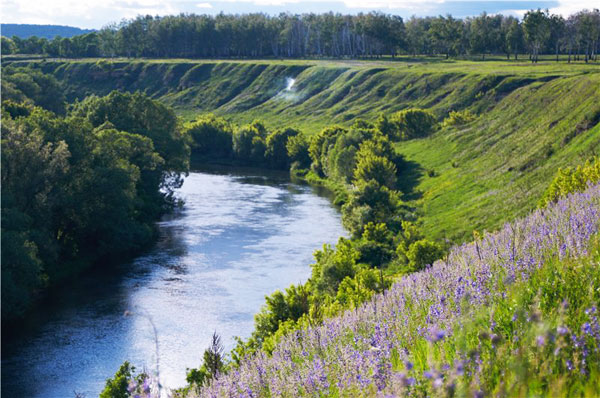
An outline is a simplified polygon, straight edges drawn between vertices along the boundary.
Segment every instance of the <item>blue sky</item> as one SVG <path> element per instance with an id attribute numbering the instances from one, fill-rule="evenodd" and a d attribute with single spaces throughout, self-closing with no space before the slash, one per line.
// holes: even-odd
<path id="1" fill-rule="evenodd" d="M 61 24 L 85 28 L 100 28 L 111 22 L 115 22 L 142 14 L 163 15 L 186 13 L 208 14 L 264 12 L 270 14 L 285 12 L 299 13 L 310 12 L 317 13 L 331 11 L 352 14 L 377 10 L 398 15 L 403 17 L 448 14 L 458 17 L 477 15 L 484 11 L 491 13 L 500 13 L 521 16 L 526 10 L 538 8 L 548 8 L 552 12 L 565 16 L 585 8 L 598 8 L 598 0 L 547 0 L 531 1 L 511 0 L 499 1 L 491 0 L 485 1 L 421 0 L 330 0 L 326 1 L 312 0 L 221 0 L 217 1 L 205 0 L 27 0 L 2 0 L 2 23 L 13 23 Z"/>

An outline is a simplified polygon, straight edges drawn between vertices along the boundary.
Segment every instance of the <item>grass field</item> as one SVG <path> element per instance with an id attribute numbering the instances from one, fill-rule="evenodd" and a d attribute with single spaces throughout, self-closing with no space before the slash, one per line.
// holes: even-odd
<path id="1" fill-rule="evenodd" d="M 206 112 L 217 113 L 239 124 L 260 118 L 271 128 L 292 125 L 311 135 L 330 124 L 350 125 L 358 117 L 373 121 L 382 112 L 387 114 L 410 107 L 429 108 L 441 122 L 452 110 L 469 110 L 478 117 L 468 125 L 440 129 L 429 138 L 397 143 L 397 150 L 419 166 L 402 178 L 418 181 L 416 187 L 405 198 L 415 205 L 421 214 L 427 235 L 432 238 L 460 241 L 467 239 L 473 230 L 496 229 L 504 222 L 525 214 L 532 209 L 558 168 L 579 163 L 600 151 L 600 64 L 554 62 L 552 56 L 533 66 L 527 59 L 505 61 L 501 58 L 486 61 L 399 57 L 394 59 L 356 61 L 344 60 L 124 60 L 59 60 L 31 61 L 46 71 L 53 74 L 64 84 L 69 100 L 92 94 L 105 94 L 116 88 L 129 91 L 140 90 L 172 106 L 186 121 Z M 293 78 L 291 90 L 285 89 Z"/>

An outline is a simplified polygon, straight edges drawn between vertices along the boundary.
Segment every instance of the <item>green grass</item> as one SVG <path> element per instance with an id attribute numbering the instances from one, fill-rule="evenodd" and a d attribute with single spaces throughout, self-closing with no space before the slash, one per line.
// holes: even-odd
<path id="1" fill-rule="evenodd" d="M 468 109 L 478 117 L 467 126 L 443 128 L 429 138 L 398 143 L 397 150 L 419 166 L 403 177 L 417 182 L 413 192 L 405 198 L 415 205 L 421 214 L 428 238 L 465 240 L 473 229 L 494 229 L 504 222 L 527 213 L 536 203 L 558 168 L 579 163 L 600 151 L 600 64 L 554 62 L 552 56 L 533 66 L 527 59 L 505 61 L 502 57 L 486 61 L 399 57 L 376 60 L 157 60 L 83 60 L 32 62 L 58 78 L 64 84 L 69 100 L 92 94 L 106 94 L 115 88 L 131 91 L 139 90 L 174 107 L 184 121 L 202 113 L 215 112 L 239 124 L 261 119 L 271 128 L 286 126 L 298 127 L 310 135 L 331 124 L 351 125 L 357 117 L 374 120 L 380 112 L 389 113 L 410 107 L 429 108 L 440 121 L 452 110 Z M 288 77 L 296 79 L 292 92 L 283 92 Z"/>
<path id="2" fill-rule="evenodd" d="M 408 159 L 419 163 L 422 169 L 435 171 L 434 178 L 422 172 L 417 189 L 423 194 L 419 200 L 427 234 L 436 238 L 447 237 L 452 240 L 464 240 L 472 229 L 494 229 L 505 221 L 525 214 L 533 208 L 559 167 L 581 163 L 593 155 L 600 153 L 600 125 L 597 120 L 600 110 L 600 74 L 555 79 L 549 82 L 532 84 L 514 91 L 467 126 L 442 130 L 431 137 L 398 144 L 398 151 Z M 595 127 L 589 123 L 595 119 Z"/>

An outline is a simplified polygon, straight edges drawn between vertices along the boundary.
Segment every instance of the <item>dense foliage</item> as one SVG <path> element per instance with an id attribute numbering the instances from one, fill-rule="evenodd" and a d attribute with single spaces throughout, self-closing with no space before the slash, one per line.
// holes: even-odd
<path id="1" fill-rule="evenodd" d="M 528 53 L 533 61 L 537 61 L 539 54 L 543 53 L 575 55 L 583 54 L 584 60 L 596 59 L 600 43 L 600 12 L 585 10 L 566 18 L 539 10 L 527 12 L 522 21 L 510 16 L 482 14 L 476 17 L 457 19 L 450 16 L 411 18 L 405 22 L 401 17 L 377 12 L 354 15 L 345 15 L 332 13 L 270 16 L 263 14 L 225 15 L 185 15 L 161 17 L 143 16 L 106 27 L 99 31 L 68 38 L 57 37 L 51 41 L 33 36 L 24 40 L 17 38 L 2 38 L 2 54 L 21 53 L 45 53 L 51 56 L 70 57 L 124 56 L 131 57 L 302 57 L 356 57 L 407 54 L 443 54 L 447 56 L 474 54 L 485 58 L 486 54 L 503 54 L 507 56 Z"/>
<path id="2" fill-rule="evenodd" d="M 2 97 L 3 101 L 11 100 L 15 103 L 26 103 L 32 105 L 36 105 L 58 114 L 65 114 L 65 95 L 58 82 L 52 75 L 43 73 L 35 69 L 20 67 L 16 68 L 3 68 L 1 83 Z"/>
<path id="3" fill-rule="evenodd" d="M 100 393 L 99 398 L 127 398 L 133 396 L 137 398 L 150 398 L 156 394 L 159 390 L 149 375 L 145 372 L 135 373 L 135 367 L 126 361 L 120 367 L 114 376 L 106 381 L 104 390 Z"/>
<path id="4" fill-rule="evenodd" d="M 259 121 L 255 121 L 250 124 L 241 126 L 234 126 L 222 118 L 210 114 L 198 117 L 194 121 L 186 123 L 184 127 L 186 134 L 190 137 L 192 153 L 204 161 L 230 161 L 238 164 L 259 166 L 282 170 L 288 170 L 292 162 L 306 162 L 306 145 L 301 137 L 291 141 L 288 151 L 288 141 L 294 137 L 301 136 L 301 132 L 292 128 L 277 129 L 271 132 Z"/>
<path id="5" fill-rule="evenodd" d="M 105 258 L 116 258 L 137 251 L 152 241 L 154 234 L 153 221 L 174 205 L 173 190 L 181 185 L 181 174 L 187 170 L 189 152 L 172 111 L 140 94 L 123 94 L 115 92 L 104 98 L 91 97 L 75 105 L 65 118 L 40 108 L 6 101 L 2 109 L 2 299 L 2 319 L 20 316 L 44 288 Z"/>
<path id="6" fill-rule="evenodd" d="M 544 207 L 553 202 L 555 202 L 571 193 L 584 190 L 588 185 L 597 184 L 600 180 L 600 159 L 596 157 L 591 161 L 588 160 L 584 165 L 580 165 L 575 168 L 569 168 L 559 169 L 558 173 L 550 185 L 547 189 L 539 203 L 540 207 Z"/>

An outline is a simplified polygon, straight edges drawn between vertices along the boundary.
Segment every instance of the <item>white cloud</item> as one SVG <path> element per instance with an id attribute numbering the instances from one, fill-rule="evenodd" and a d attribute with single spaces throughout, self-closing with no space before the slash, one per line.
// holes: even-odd
<path id="1" fill-rule="evenodd" d="M 3 0 L 2 9 L 2 19 L 8 23 L 62 24 L 73 26 L 98 28 L 112 21 L 118 21 L 124 18 L 132 18 L 141 14 L 158 15 L 175 14 L 180 10 L 170 2 L 157 0 L 106 0 L 102 1 L 92 0 L 54 0 L 50 1 L 28 0 Z"/>
<path id="2" fill-rule="evenodd" d="M 431 7 L 432 5 L 443 4 L 446 0 L 433 0 L 429 1 L 409 0 L 387 0 L 389 1 L 381 0 L 344 0 L 343 3 L 350 8 L 361 8 L 370 9 L 374 8 L 383 9 L 395 9 L 418 10 Z"/>
<path id="3" fill-rule="evenodd" d="M 563 15 L 565 17 L 576 13 L 584 9 L 591 10 L 600 8 L 600 3 L 596 0 L 559 0 L 559 6 L 548 9 L 551 13 Z"/>
<path id="4" fill-rule="evenodd" d="M 209 9 L 213 8 L 211 4 L 209 3 L 200 3 L 196 4 L 196 7 L 203 9 Z"/>

